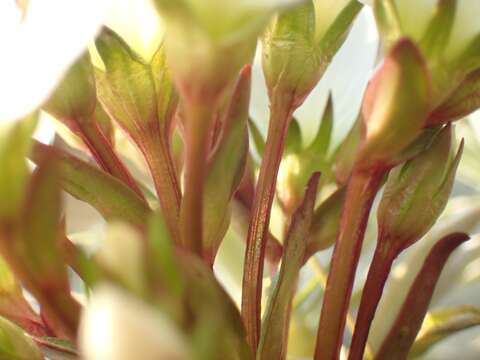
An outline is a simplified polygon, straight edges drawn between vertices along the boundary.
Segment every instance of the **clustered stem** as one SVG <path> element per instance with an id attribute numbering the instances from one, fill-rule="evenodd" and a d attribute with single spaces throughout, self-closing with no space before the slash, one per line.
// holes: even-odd
<path id="1" fill-rule="evenodd" d="M 364 171 L 354 170 L 349 180 L 345 203 L 342 213 L 340 226 L 337 236 L 330 269 L 319 323 L 315 353 L 315 360 L 329 360 L 338 359 L 350 300 L 361 248 L 369 215 L 373 200 L 380 187 L 384 171 Z"/>
<path id="2" fill-rule="evenodd" d="M 260 334 L 261 312 L 261 304 L 264 258 L 272 204 L 275 194 L 277 176 L 288 128 L 293 110 L 291 103 L 278 103 L 272 102 L 269 127 L 266 143 L 255 195 L 251 221 L 249 227 L 245 259 L 243 283 L 241 312 L 246 327 L 247 341 L 254 352 L 257 348 Z"/>
<path id="3" fill-rule="evenodd" d="M 367 278 L 363 289 L 361 301 L 358 311 L 355 328 L 350 349 L 349 360 L 362 360 L 371 324 L 382 295 L 383 290 L 391 269 L 396 253 L 387 249 L 383 244 L 385 243 L 380 240 L 376 248 L 373 259 L 371 263 Z"/>

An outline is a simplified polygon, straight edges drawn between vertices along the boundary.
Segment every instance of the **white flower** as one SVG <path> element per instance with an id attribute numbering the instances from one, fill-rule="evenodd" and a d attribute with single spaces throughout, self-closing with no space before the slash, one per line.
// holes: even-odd
<path id="1" fill-rule="evenodd" d="M 151 360 L 164 359 L 175 360 L 190 359 L 188 348 L 186 341 L 174 324 L 163 314 L 149 305 L 121 290 L 110 285 L 103 285 L 95 289 L 82 316 L 80 328 L 80 349 L 85 360 L 130 360 L 134 359 Z"/>

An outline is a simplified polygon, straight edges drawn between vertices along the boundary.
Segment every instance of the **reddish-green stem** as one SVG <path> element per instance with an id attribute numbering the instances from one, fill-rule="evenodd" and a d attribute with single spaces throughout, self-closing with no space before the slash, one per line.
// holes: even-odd
<path id="1" fill-rule="evenodd" d="M 145 141 L 142 145 L 143 149 L 142 151 L 148 164 L 153 180 L 164 218 L 173 240 L 179 243 L 180 239 L 179 221 L 180 215 L 181 193 L 177 174 L 167 139 L 161 134 L 154 137 L 150 136 L 146 137 Z"/>
<path id="2" fill-rule="evenodd" d="M 89 122 L 89 123 L 81 125 L 81 135 L 82 139 L 101 168 L 123 182 L 128 186 L 144 200 L 145 198 L 137 183 L 133 177 L 115 152 L 113 146 L 110 141 L 105 135 L 96 122 Z"/>
<path id="3" fill-rule="evenodd" d="M 203 215 L 203 193 L 209 145 L 209 131 L 212 118 L 212 111 L 213 107 L 206 104 L 195 103 L 187 105 L 186 142 L 185 171 L 184 178 L 184 194 L 181 206 L 181 223 L 182 239 L 184 246 L 194 253 L 200 256 L 202 255 Z"/>
<path id="4" fill-rule="evenodd" d="M 315 360 L 334 360 L 338 359 L 344 331 L 345 323 L 358 261 L 371 206 L 375 196 L 379 189 L 384 172 L 380 171 L 363 172 L 358 170 L 353 172 L 349 180 L 345 203 L 342 213 L 341 221 L 336 241 L 327 283 L 326 290 L 319 323 L 315 353 Z"/>
<path id="5" fill-rule="evenodd" d="M 384 246 L 384 241 L 380 241 L 377 246 L 374 255 L 368 274 L 362 294 L 361 302 L 359 308 L 354 332 L 350 349 L 349 360 L 359 360 L 363 359 L 363 355 L 368 337 L 371 324 L 382 294 L 384 286 L 390 272 L 391 267 L 396 255 L 396 251 L 392 251 Z"/>
<path id="6" fill-rule="evenodd" d="M 246 329 L 247 341 L 254 352 L 256 352 L 260 334 L 261 308 L 262 282 L 265 250 L 268 232 L 271 208 L 275 194 L 277 175 L 283 151 L 285 140 L 293 109 L 290 103 L 272 103 L 268 134 L 255 195 L 251 221 L 249 227 L 245 259 L 242 294 L 242 315 Z"/>

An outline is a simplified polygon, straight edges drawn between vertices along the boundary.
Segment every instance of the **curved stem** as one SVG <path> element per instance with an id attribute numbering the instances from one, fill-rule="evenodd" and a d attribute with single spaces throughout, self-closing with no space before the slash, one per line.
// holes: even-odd
<path id="1" fill-rule="evenodd" d="M 265 250 L 268 232 L 271 208 L 275 193 L 276 181 L 288 127 L 293 110 L 291 104 L 272 104 L 270 118 L 268 134 L 253 205 L 252 216 L 247 237 L 242 294 L 242 314 L 247 334 L 247 341 L 255 353 L 258 345 L 260 330 L 262 284 Z"/>
<path id="2" fill-rule="evenodd" d="M 396 254 L 386 249 L 379 243 L 376 248 L 375 252 L 368 274 L 363 291 L 360 306 L 358 312 L 348 360 L 362 360 L 371 324 L 382 295 L 383 290 Z"/>
<path id="3" fill-rule="evenodd" d="M 186 149 L 184 183 L 184 194 L 181 206 L 181 222 L 182 240 L 185 247 L 200 256 L 202 255 L 203 215 L 203 194 L 209 144 L 209 134 L 210 124 L 212 120 L 212 106 L 205 104 L 195 103 L 189 105 L 187 111 L 186 138 Z"/>
<path id="4" fill-rule="evenodd" d="M 345 323 L 358 261 L 371 206 L 375 196 L 379 189 L 384 171 L 370 172 L 354 171 L 349 181 L 344 208 L 334 250 L 318 329 L 315 356 L 315 360 L 333 360 L 338 359 L 344 331 Z"/>

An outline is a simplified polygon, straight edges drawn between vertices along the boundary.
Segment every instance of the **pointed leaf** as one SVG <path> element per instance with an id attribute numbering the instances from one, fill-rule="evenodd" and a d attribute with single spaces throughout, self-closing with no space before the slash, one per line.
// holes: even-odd
<path id="1" fill-rule="evenodd" d="M 312 143 L 306 151 L 316 155 L 320 155 L 326 157 L 330 145 L 333 127 L 333 102 L 331 92 L 329 95 L 322 117 L 319 130 Z"/>
<path id="2" fill-rule="evenodd" d="M 468 306 L 460 306 L 458 307 L 435 310 L 428 313 L 421 328 L 419 335 L 416 339 L 409 356 L 416 358 L 422 355 L 436 344 L 450 336 L 467 329 L 480 325 L 480 309 Z"/>
<path id="3" fill-rule="evenodd" d="M 209 162 L 204 195 L 204 231 L 203 244 L 206 257 L 213 262 L 217 249 L 226 232 L 230 219 L 229 206 L 231 199 L 239 185 L 244 173 L 248 151 L 248 142 L 247 125 L 250 94 L 251 73 L 250 67 L 246 67 L 242 72 L 235 88 L 225 120 L 222 136 Z"/>
<path id="4" fill-rule="evenodd" d="M 456 12 L 457 0 L 441 0 L 437 2 L 437 6 L 435 14 L 428 25 L 426 30 L 420 43 L 420 47 L 423 49 L 425 56 L 435 58 L 442 54 L 449 41 L 453 26 Z"/>
<path id="5" fill-rule="evenodd" d="M 311 178 L 308 184 L 304 199 L 302 203 L 293 216 L 291 224 L 287 234 L 284 254 L 278 282 L 270 299 L 268 305 L 263 323 L 261 336 L 257 355 L 257 359 L 267 360 L 272 359 L 285 359 L 287 354 L 288 333 L 291 310 L 291 303 L 296 287 L 299 272 L 305 256 L 306 245 L 306 240 L 313 217 L 313 213 L 320 174 L 316 172 Z"/>
<path id="6" fill-rule="evenodd" d="M 394 324 L 374 359 L 383 359 L 387 358 L 393 360 L 406 358 L 410 350 L 419 331 L 425 316 L 427 312 L 434 289 L 442 270 L 450 255 L 458 246 L 470 238 L 462 233 L 454 233 L 443 238 L 432 248 L 423 265 L 410 288 L 409 292 L 396 319 Z"/>
<path id="7" fill-rule="evenodd" d="M 114 219 L 119 219 L 140 227 L 144 226 L 147 217 L 150 212 L 148 207 L 136 194 L 117 179 L 80 160 L 57 149 L 40 143 L 36 143 L 32 159 L 36 163 L 41 162 L 44 157 L 52 157 L 59 163 L 62 188 L 76 198 L 89 204 L 98 210 L 107 220 Z"/>

